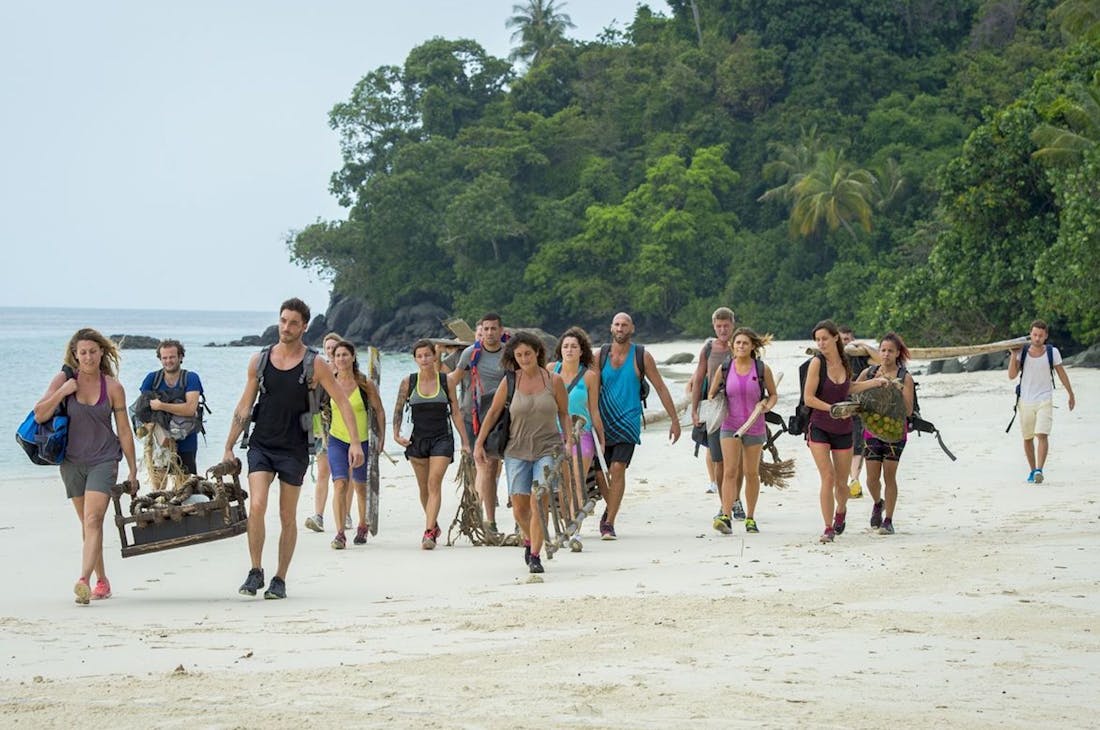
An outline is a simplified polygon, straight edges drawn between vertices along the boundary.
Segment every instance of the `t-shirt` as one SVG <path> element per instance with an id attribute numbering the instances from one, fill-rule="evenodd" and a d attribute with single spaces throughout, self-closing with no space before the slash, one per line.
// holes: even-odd
<path id="1" fill-rule="evenodd" d="M 177 451 L 181 453 L 193 453 L 198 451 L 198 430 L 177 442 Z M 201 394 L 203 390 L 200 378 L 195 372 L 186 371 L 186 381 L 183 385 L 183 393 L 197 391 Z M 153 391 L 153 385 L 160 370 L 149 373 L 143 381 L 140 388 L 141 393 Z M 175 391 L 175 396 L 179 396 L 179 381 L 174 387 L 169 387 L 166 379 L 162 381 L 159 393 L 165 394 L 167 398 L 159 398 L 162 400 L 171 399 L 173 395 L 172 391 Z"/>
<path id="2" fill-rule="evenodd" d="M 504 348 L 503 343 L 495 353 L 482 349 L 477 365 L 481 386 L 481 412 L 483 416 L 486 412 L 504 375 L 504 371 L 501 364 Z M 465 421 L 470 421 L 472 417 L 472 408 L 473 388 L 471 382 L 462 394 L 460 401 L 460 408 Z M 463 350 L 456 371 L 465 371 L 470 369 L 470 362 L 474 349 L 472 345 Z M 464 379 L 471 377 L 469 373 L 464 373 Z"/>
<path id="3" fill-rule="evenodd" d="M 1020 385 L 1020 401 L 1028 403 L 1038 403 L 1053 399 L 1053 386 L 1052 373 L 1045 349 L 1038 357 L 1031 356 L 1029 347 L 1026 351 L 1027 359 L 1023 369 Z M 1058 366 L 1062 364 L 1062 358 L 1058 349 L 1053 347 L 1053 366 Z"/>

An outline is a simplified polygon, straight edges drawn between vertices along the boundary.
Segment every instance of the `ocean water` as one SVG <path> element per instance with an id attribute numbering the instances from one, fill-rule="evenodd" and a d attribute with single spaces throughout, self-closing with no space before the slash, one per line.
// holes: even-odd
<path id="1" fill-rule="evenodd" d="M 8 376 L 0 380 L 0 412 L 8 446 L 0 450 L 0 472 L 9 477 L 56 477 L 57 468 L 33 465 L 14 440 L 14 432 L 60 368 L 65 347 L 75 330 L 91 326 L 106 335 L 121 334 L 179 339 L 186 348 L 184 367 L 199 374 L 202 380 L 207 402 L 213 413 L 206 416 L 206 443 L 200 438 L 198 465 L 202 470 L 220 461 L 232 409 L 241 396 L 249 357 L 259 349 L 254 347 L 206 347 L 208 343 L 225 343 L 247 335 L 256 335 L 278 320 L 272 312 L 241 312 L 0 307 L 0 362 Z M 120 377 L 128 402 L 137 397 L 139 386 L 147 373 L 160 368 L 154 350 L 123 350 Z M 415 368 L 411 355 L 386 353 L 382 358 L 381 395 L 387 411 L 392 409 L 401 377 Z"/>

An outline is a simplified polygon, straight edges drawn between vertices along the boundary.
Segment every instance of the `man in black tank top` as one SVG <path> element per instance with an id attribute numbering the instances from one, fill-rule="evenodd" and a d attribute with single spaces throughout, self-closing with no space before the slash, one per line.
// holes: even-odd
<path id="1" fill-rule="evenodd" d="M 233 445 L 252 419 L 255 425 L 248 449 L 250 509 L 248 519 L 248 542 L 252 568 L 239 592 L 253 597 L 264 584 L 262 558 L 265 535 L 265 516 L 270 486 L 277 475 L 280 483 L 280 533 L 277 571 L 264 595 L 268 599 L 286 598 L 285 579 L 296 543 L 297 531 L 295 517 L 300 490 L 309 461 L 309 440 L 312 436 L 312 421 L 309 417 L 309 392 L 311 387 L 324 387 L 339 410 L 350 433 L 349 460 L 352 467 L 363 465 L 364 457 L 353 411 L 343 391 L 337 386 L 331 368 L 322 365 L 313 369 L 313 384 L 305 379 L 307 348 L 301 340 L 310 319 L 310 309 L 301 299 L 293 298 L 280 305 L 279 343 L 271 348 L 262 376 L 264 393 L 260 393 L 259 353 L 250 359 L 245 390 L 234 412 L 223 460 L 233 461 Z"/>

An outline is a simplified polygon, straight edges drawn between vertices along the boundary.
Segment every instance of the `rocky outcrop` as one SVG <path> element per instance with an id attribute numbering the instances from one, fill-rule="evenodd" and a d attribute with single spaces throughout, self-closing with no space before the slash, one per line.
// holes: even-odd
<path id="1" fill-rule="evenodd" d="M 120 349 L 124 350 L 129 349 L 156 349 L 161 341 L 157 338 L 139 335 L 134 335 L 114 334 L 109 337 L 116 345 Z"/>
<path id="2" fill-rule="evenodd" d="M 1062 362 L 1067 366 L 1096 368 L 1100 367 L 1100 342 L 1079 353 L 1071 357 L 1065 358 Z"/>
<path id="3" fill-rule="evenodd" d="M 678 353 L 671 356 L 664 361 L 665 366 L 666 365 L 689 364 L 694 361 L 695 357 L 692 353 Z"/>
<path id="4" fill-rule="evenodd" d="M 963 370 L 966 372 L 973 372 L 993 370 L 1002 370 L 1007 368 L 1008 356 L 1008 352 L 1000 352 L 977 355 L 966 358 L 963 362 Z"/>

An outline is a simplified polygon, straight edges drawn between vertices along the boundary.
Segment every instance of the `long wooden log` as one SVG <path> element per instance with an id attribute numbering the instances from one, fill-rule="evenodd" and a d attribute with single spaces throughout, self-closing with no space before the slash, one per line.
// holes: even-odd
<path id="1" fill-rule="evenodd" d="M 914 360 L 932 360 L 965 357 L 999 352 L 1020 348 L 1029 344 L 1030 339 L 1026 336 L 984 344 L 970 345 L 934 347 L 909 347 L 910 358 Z M 845 353 L 850 356 L 866 356 L 874 363 L 878 364 L 879 360 L 877 350 L 858 343 L 853 343 L 845 346 Z M 819 350 L 812 346 L 805 349 L 805 354 L 811 356 L 818 354 Z"/>

